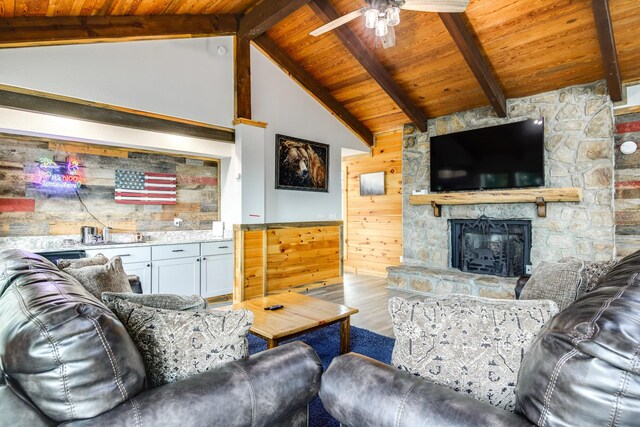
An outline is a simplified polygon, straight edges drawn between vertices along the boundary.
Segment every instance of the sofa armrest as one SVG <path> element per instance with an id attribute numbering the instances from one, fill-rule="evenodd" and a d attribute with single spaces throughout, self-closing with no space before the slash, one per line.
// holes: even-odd
<path id="1" fill-rule="evenodd" d="M 516 286 L 514 290 L 515 294 L 515 299 L 520 299 L 520 295 L 523 289 L 530 278 L 532 276 L 528 275 L 524 275 L 519 277 L 516 283 Z"/>
<path id="2" fill-rule="evenodd" d="M 140 277 L 136 275 L 127 275 L 127 277 L 130 287 L 131 285 L 132 292 L 139 294 L 143 293 L 142 289 L 142 285 L 140 279 Z"/>
<path id="3" fill-rule="evenodd" d="M 324 407 L 334 417 L 343 424 L 351 427 L 362 426 L 408 426 L 468 427 L 486 426 L 499 427 L 532 426 L 533 424 L 523 417 L 472 398 L 359 354 L 350 353 L 334 359 L 326 372 L 322 377 L 320 395 Z"/>
<path id="4" fill-rule="evenodd" d="M 293 342 L 251 356 L 246 359 L 225 364 L 217 368 L 189 378 L 145 391 L 111 410 L 95 418 L 72 422 L 64 425 L 80 426 L 93 425 L 126 426 L 213 426 L 264 426 L 277 425 L 279 421 L 297 413 L 315 397 L 319 388 L 322 366 L 314 350 L 302 342 Z"/>

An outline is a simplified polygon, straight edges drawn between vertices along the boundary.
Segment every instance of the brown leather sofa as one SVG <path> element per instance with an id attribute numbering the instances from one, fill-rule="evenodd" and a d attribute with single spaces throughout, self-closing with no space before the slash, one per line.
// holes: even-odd
<path id="1" fill-rule="evenodd" d="M 322 378 L 320 396 L 326 410 L 344 425 L 352 427 L 363 426 L 451 427 L 474 426 L 508 427 L 529 425 L 550 426 L 640 426 L 640 250 L 622 260 L 595 287 L 547 322 L 525 355 L 519 371 L 516 392 L 516 412 L 511 413 L 417 377 L 393 367 L 354 353 L 336 357 Z"/>
<path id="2" fill-rule="evenodd" d="M 103 425 L 116 426 L 302 426 L 307 425 L 307 406 L 317 393 L 322 367 L 313 349 L 298 341 L 233 362 L 183 380 L 155 388 L 148 388 L 142 360 L 134 344 L 117 317 L 78 283 L 42 257 L 25 251 L 8 250 L 0 252 L 0 426 Z"/>

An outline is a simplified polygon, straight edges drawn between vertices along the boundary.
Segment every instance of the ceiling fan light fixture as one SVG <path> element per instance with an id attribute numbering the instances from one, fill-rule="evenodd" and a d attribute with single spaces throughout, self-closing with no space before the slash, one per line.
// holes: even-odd
<path id="1" fill-rule="evenodd" d="M 387 24 L 389 26 L 395 26 L 399 24 L 400 22 L 400 8 L 396 6 L 392 6 L 387 9 L 385 13 Z"/>
<path id="2" fill-rule="evenodd" d="M 377 23 L 375 28 L 375 32 L 376 36 L 381 37 L 385 37 L 388 33 L 388 28 L 387 23 L 385 19 L 379 19 Z"/>
<path id="3" fill-rule="evenodd" d="M 371 29 L 376 28 L 377 24 L 379 20 L 378 15 L 378 11 L 375 9 L 368 9 L 365 13 L 365 27 Z"/>

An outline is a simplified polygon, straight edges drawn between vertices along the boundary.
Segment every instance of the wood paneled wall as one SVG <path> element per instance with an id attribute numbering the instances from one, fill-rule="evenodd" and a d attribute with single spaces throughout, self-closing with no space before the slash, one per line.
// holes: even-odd
<path id="1" fill-rule="evenodd" d="M 374 148 L 372 150 L 372 156 L 366 155 L 348 157 L 343 160 L 343 170 L 345 182 L 345 230 L 346 240 L 344 260 L 345 271 L 382 276 L 386 277 L 386 266 L 399 265 L 402 252 L 402 130 L 395 132 L 377 135 Z M 385 171 L 385 195 L 375 196 L 360 196 L 360 174 Z"/>
<path id="2" fill-rule="evenodd" d="M 615 211 L 616 233 L 615 239 L 617 256 L 624 256 L 640 249 L 640 149 L 634 153 L 626 155 L 619 152 L 619 145 L 624 141 L 630 140 L 637 142 L 640 148 L 640 110 L 635 113 L 616 116 L 615 155 Z"/>
<path id="3" fill-rule="evenodd" d="M 80 227 L 84 225 L 103 227 L 88 212 L 110 227 L 114 228 L 113 232 L 127 232 L 177 230 L 173 223 L 173 217 L 178 216 L 183 219 L 182 229 L 211 229 L 211 222 L 219 219 L 219 172 L 218 161 L 214 159 L 199 159 L 58 140 L 0 134 L 0 236 L 59 235 L 80 235 Z M 115 173 L 116 169 L 144 172 L 169 173 L 177 175 L 177 205 L 140 205 L 116 204 L 114 199 Z M 37 167 L 39 159 L 52 157 L 64 159 L 68 155 L 79 160 L 83 183 L 77 194 L 72 190 L 54 192 L 42 189 L 29 180 L 29 176 Z"/>
<path id="4" fill-rule="evenodd" d="M 294 289 L 304 289 L 338 283 L 342 281 L 341 254 L 341 224 L 319 224 L 307 226 L 301 223 L 293 225 L 266 224 L 262 225 L 236 226 L 234 230 L 235 246 L 235 263 L 234 302 L 238 302 L 272 293 L 285 292 Z"/>

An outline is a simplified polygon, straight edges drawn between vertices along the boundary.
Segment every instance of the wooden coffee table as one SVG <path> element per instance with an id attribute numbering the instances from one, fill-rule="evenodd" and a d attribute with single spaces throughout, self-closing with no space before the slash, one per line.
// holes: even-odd
<path id="1" fill-rule="evenodd" d="M 267 348 L 276 347 L 280 341 L 307 333 L 340 321 L 340 354 L 350 352 L 350 316 L 358 312 L 358 309 L 352 308 L 294 292 L 289 292 L 249 300 L 234 304 L 230 306 L 220 307 L 220 309 L 247 309 L 254 313 L 254 322 L 249 332 L 267 341 Z M 264 307 L 281 304 L 284 308 L 277 310 L 264 310 Z"/>

